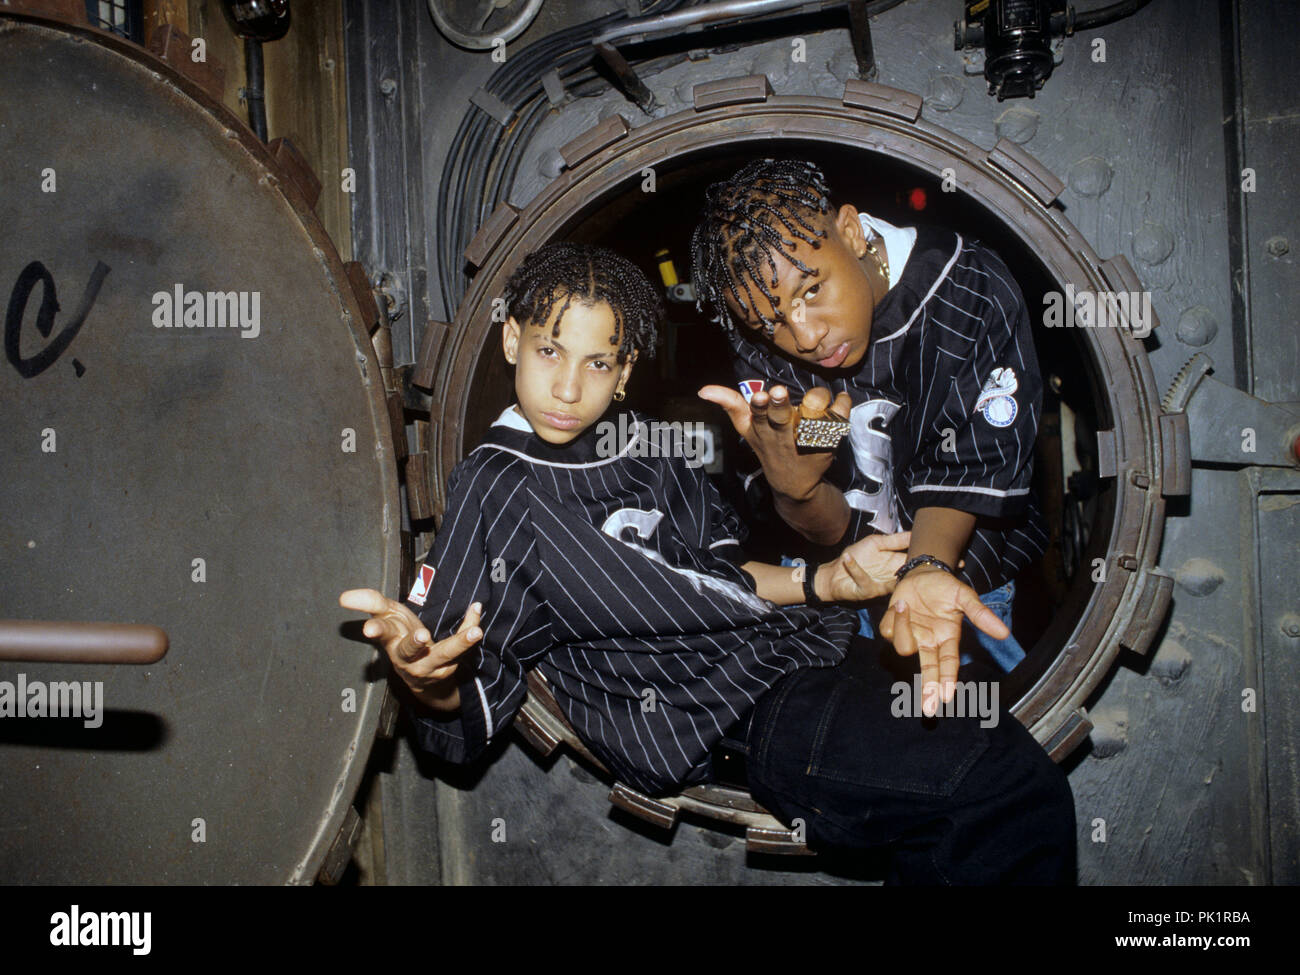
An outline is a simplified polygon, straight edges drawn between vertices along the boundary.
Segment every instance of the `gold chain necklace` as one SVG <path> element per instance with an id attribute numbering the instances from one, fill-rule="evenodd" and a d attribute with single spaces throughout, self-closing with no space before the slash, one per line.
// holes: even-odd
<path id="1" fill-rule="evenodd" d="M 877 233 L 866 245 L 868 251 L 876 262 L 885 283 L 886 291 L 889 287 L 889 279 L 887 255 L 885 251 L 883 237 Z M 878 250 L 876 246 L 876 241 L 880 242 L 881 246 Z"/>

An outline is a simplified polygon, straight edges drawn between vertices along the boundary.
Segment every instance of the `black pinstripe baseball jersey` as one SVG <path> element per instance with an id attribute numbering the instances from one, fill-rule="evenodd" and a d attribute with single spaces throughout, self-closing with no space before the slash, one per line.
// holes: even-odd
<path id="1" fill-rule="evenodd" d="M 948 507 L 980 515 L 965 557 L 964 577 L 978 593 L 986 593 L 1005 583 L 1043 554 L 1048 535 L 1031 487 L 1033 452 L 1042 397 L 1042 385 L 1030 330 L 1030 319 L 1019 288 L 1003 261 L 990 248 L 945 229 L 921 226 L 900 276 L 875 309 L 868 351 L 856 366 L 846 370 L 822 370 L 784 356 L 775 346 L 742 327 L 732 341 L 736 380 L 760 379 L 792 388 L 794 400 L 815 385 L 848 392 L 853 402 L 850 434 L 840 446 L 827 479 L 845 492 L 852 516 L 843 541 L 852 542 L 873 531 L 890 532 L 910 528 L 919 507 Z"/>
<path id="2" fill-rule="evenodd" d="M 471 602 L 483 602 L 483 635 L 461 672 L 460 709 L 452 719 L 417 718 L 421 745 L 455 762 L 469 761 L 506 728 L 526 694 L 525 674 L 536 666 L 550 683 L 557 701 L 583 740 L 619 779 L 639 789 L 660 793 L 707 777 L 710 750 L 775 680 L 799 667 L 832 665 L 843 658 L 857 619 L 845 608 L 780 607 L 755 595 L 753 579 L 738 567 L 744 528 L 704 473 L 674 448 L 667 457 L 645 418 L 631 413 L 623 428 L 639 431 L 621 444 L 599 423 L 560 448 L 541 441 L 513 409 L 503 413 L 486 438 L 450 474 L 448 511 L 408 603 L 438 640 L 454 632 Z"/>

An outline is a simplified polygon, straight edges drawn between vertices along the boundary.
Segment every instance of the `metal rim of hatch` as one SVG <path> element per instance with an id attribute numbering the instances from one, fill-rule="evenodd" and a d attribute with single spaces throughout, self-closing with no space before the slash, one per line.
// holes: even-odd
<path id="1" fill-rule="evenodd" d="M 1065 184 L 1017 146 L 1003 139 L 990 151 L 920 118 L 921 98 L 913 93 L 855 80 L 847 81 L 843 97 L 774 96 L 765 75 L 697 83 L 693 108 L 632 128 L 619 115 L 606 119 L 560 148 L 567 167 L 522 210 L 502 202 L 479 230 L 464 256 L 477 270 L 452 324 L 431 323 L 416 370 L 441 408 L 431 430 L 429 490 L 442 509 L 444 477 L 463 455 L 461 414 L 479 357 L 492 349 L 490 305 L 518 260 L 572 223 L 575 216 L 641 178 L 642 169 L 718 147 L 780 139 L 824 143 L 888 156 L 936 176 L 950 167 L 961 191 L 978 201 L 1036 252 L 1055 281 L 1082 291 L 1139 291 L 1138 278 L 1122 254 L 1104 261 L 1052 204 Z M 1011 709 L 1058 763 L 1083 741 L 1092 727 L 1083 704 L 1110 670 L 1121 648 L 1145 654 L 1168 608 L 1173 580 L 1155 565 L 1163 532 L 1164 494 L 1187 493 L 1186 429 L 1162 414 L 1153 376 L 1143 343 L 1123 328 L 1076 328 L 1090 355 L 1100 425 L 1112 424 L 1098 434 L 1099 474 L 1111 484 L 1109 532 L 1102 511 L 1090 556 L 1099 551 L 1105 559 L 1103 580 L 1076 597 L 1082 613 L 1062 612 L 1040 642 L 1061 647 Z"/>

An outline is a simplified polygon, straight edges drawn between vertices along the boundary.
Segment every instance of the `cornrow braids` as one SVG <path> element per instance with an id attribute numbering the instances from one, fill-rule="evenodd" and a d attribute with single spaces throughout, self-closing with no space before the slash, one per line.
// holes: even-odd
<path id="1" fill-rule="evenodd" d="M 513 272 L 505 285 L 504 298 L 507 313 L 522 324 L 544 324 L 561 298 L 564 304 L 552 327 L 552 336 L 558 337 L 561 320 L 574 299 L 586 304 L 605 302 L 613 310 L 617 330 L 610 337 L 610 345 L 618 343 L 617 362 L 624 363 L 633 350 L 653 358 L 658 337 L 658 326 L 664 315 L 663 299 L 641 270 L 629 260 L 609 249 L 591 244 L 568 242 L 552 242 L 530 253 Z"/>
<path id="2" fill-rule="evenodd" d="M 734 334 L 736 326 L 726 299 L 729 294 L 746 313 L 758 315 L 766 336 L 771 340 L 778 320 L 756 309 L 754 290 L 755 286 L 779 316 L 784 317 L 777 307 L 779 299 L 771 292 L 776 283 L 773 251 L 780 253 L 802 272 L 814 272 L 794 255 L 795 237 L 818 249 L 828 232 L 817 223 L 831 208 L 825 177 L 815 164 L 801 160 L 775 160 L 770 158 L 752 161 L 727 180 L 708 187 L 704 212 L 692 235 L 692 280 L 695 288 L 697 310 L 706 314 L 706 304 L 714 309 L 713 319 Z M 772 279 L 769 285 L 759 263 L 765 258 Z"/>

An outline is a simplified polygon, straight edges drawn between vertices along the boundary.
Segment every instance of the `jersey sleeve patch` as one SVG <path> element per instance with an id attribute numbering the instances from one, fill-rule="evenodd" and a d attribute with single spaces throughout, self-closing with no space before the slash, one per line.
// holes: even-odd
<path id="1" fill-rule="evenodd" d="M 426 564 L 422 564 L 407 599 L 410 602 L 420 606 L 424 606 L 430 590 L 434 576 L 434 568 Z"/>
<path id="2" fill-rule="evenodd" d="M 999 367 L 992 371 L 976 401 L 975 408 L 990 425 L 1001 428 L 1009 427 L 1016 419 L 1018 408 L 1014 396 L 1019 384 L 1012 367 Z"/>
<path id="3" fill-rule="evenodd" d="M 765 381 L 761 379 L 749 379 L 738 383 L 739 390 L 746 401 L 748 403 L 757 392 L 763 391 L 765 385 Z"/>

